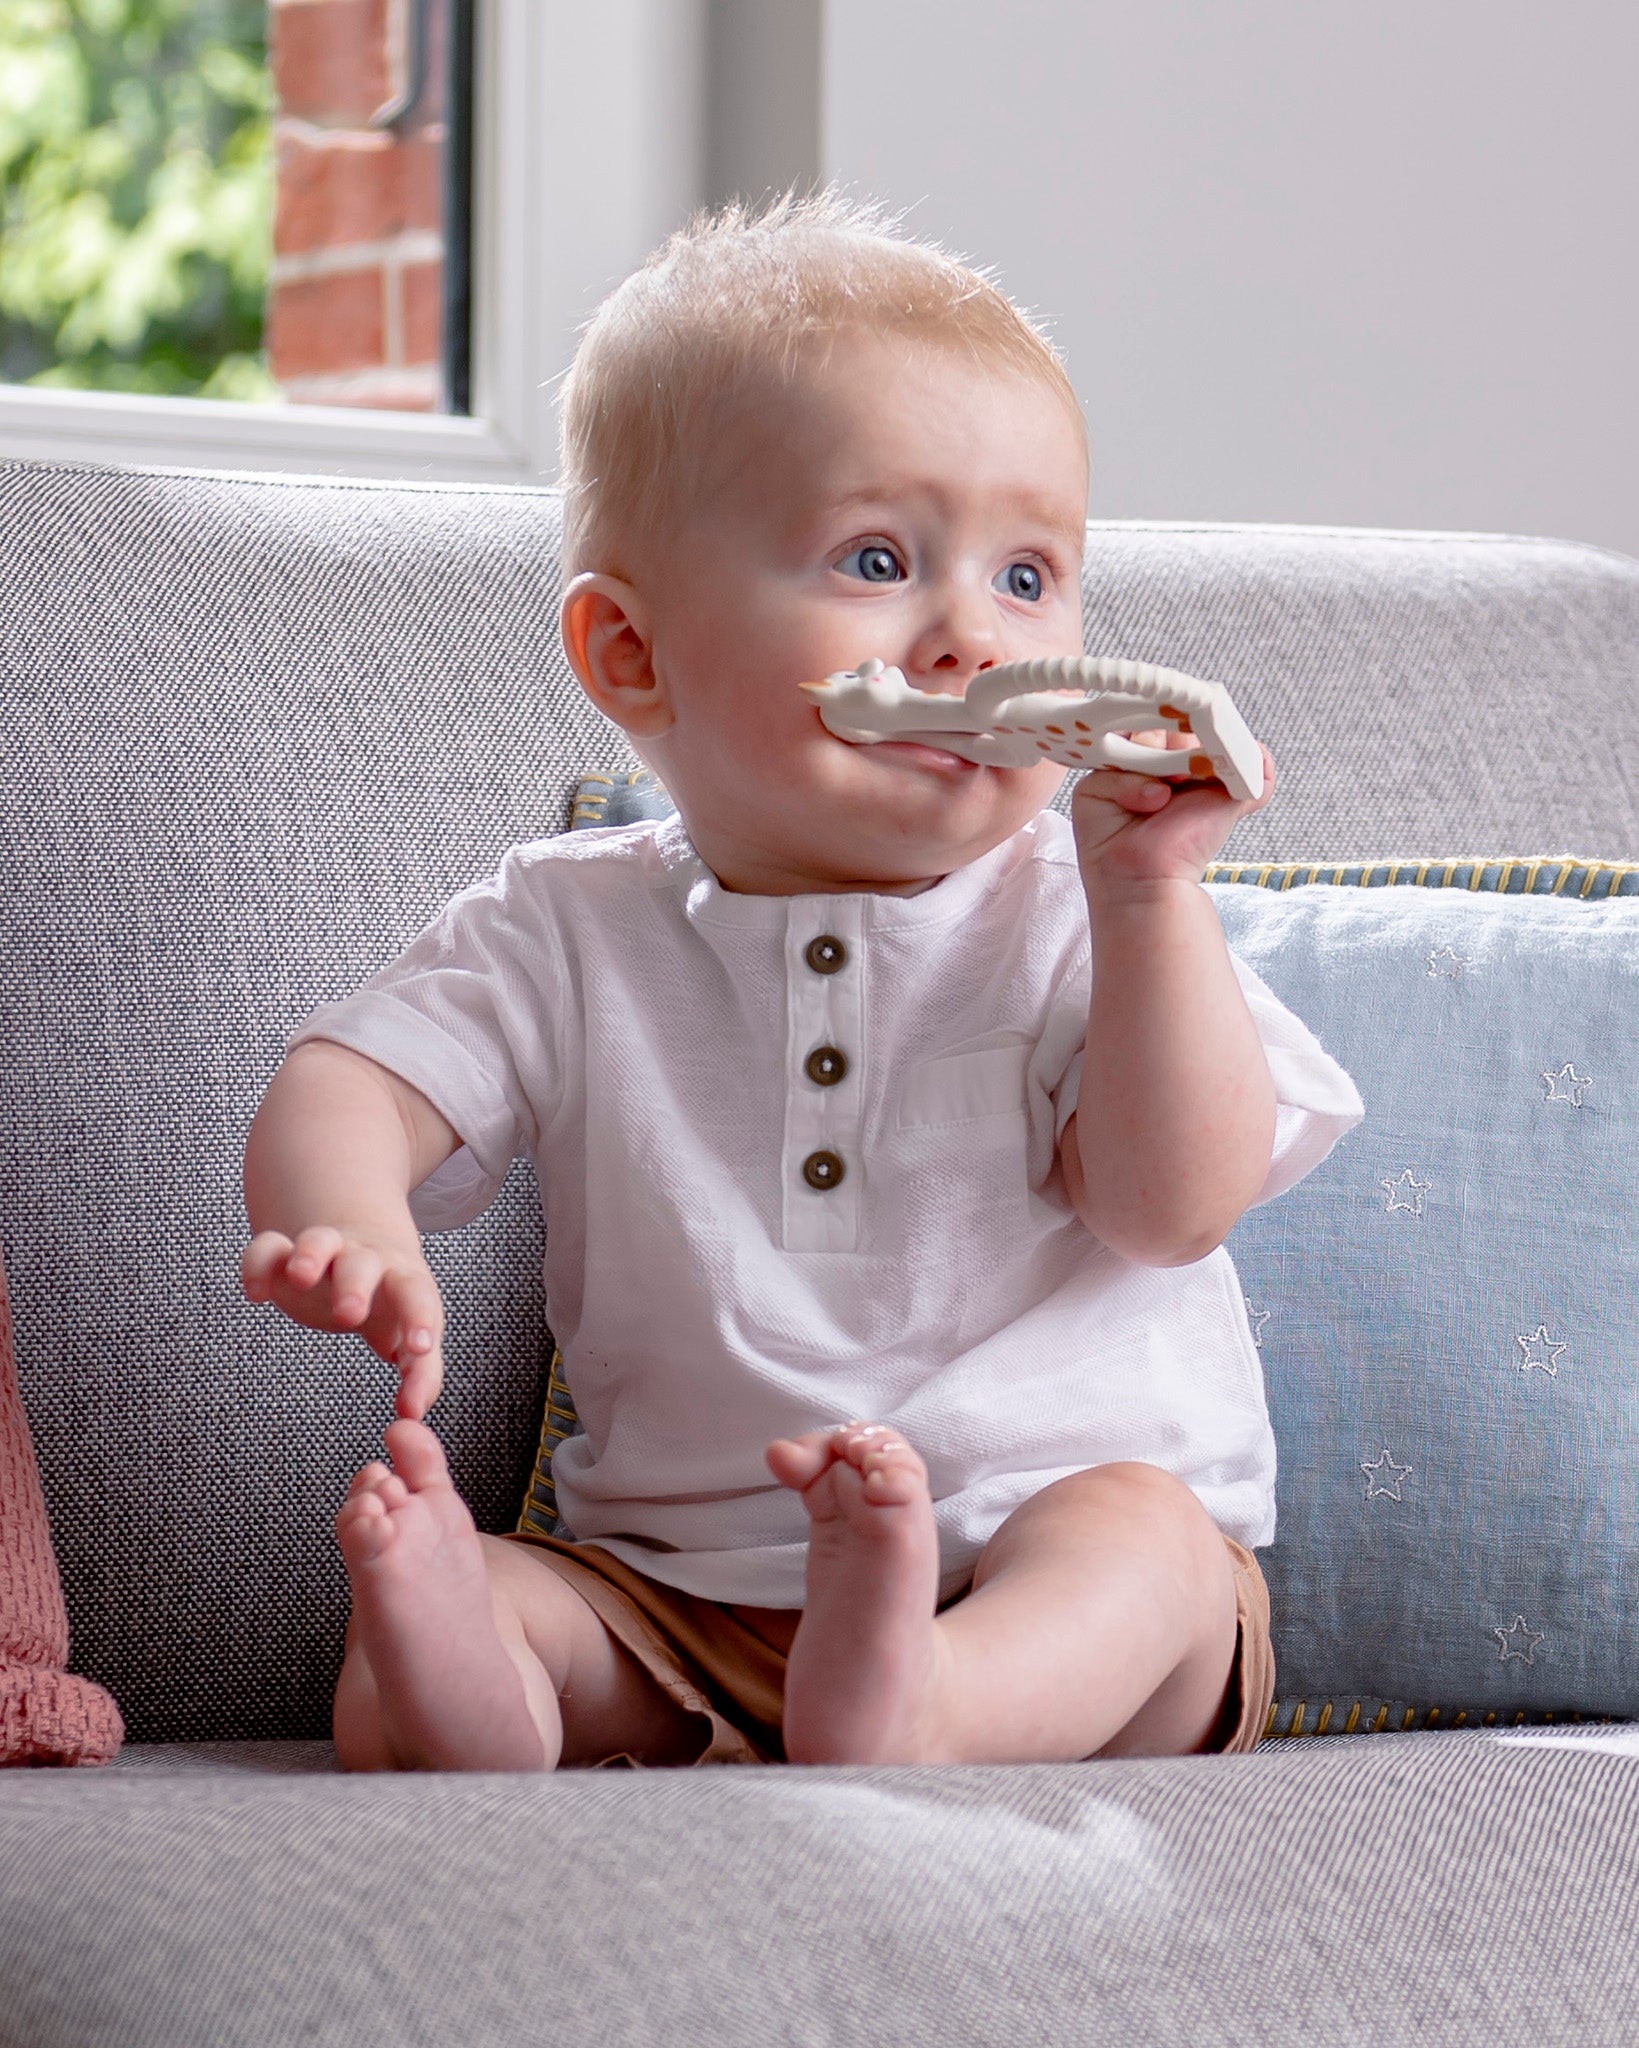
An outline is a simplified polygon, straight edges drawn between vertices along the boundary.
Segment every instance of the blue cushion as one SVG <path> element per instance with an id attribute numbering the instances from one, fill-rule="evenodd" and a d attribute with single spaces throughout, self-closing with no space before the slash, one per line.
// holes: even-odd
<path id="1" fill-rule="evenodd" d="M 1639 1713 L 1639 869 L 1556 862 L 1491 862 L 1343 871 L 1261 870 L 1210 887 L 1230 944 L 1355 1076 L 1367 1117 L 1310 1176 L 1277 1202 L 1248 1213 L 1228 1238 L 1258 1337 L 1279 1453 L 1277 1540 L 1262 1558 L 1271 1589 L 1280 1694 L 1276 1730 Z"/>

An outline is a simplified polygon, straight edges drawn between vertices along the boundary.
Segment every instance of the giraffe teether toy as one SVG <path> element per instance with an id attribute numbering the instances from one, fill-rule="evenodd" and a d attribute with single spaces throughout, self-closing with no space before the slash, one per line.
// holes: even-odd
<path id="1" fill-rule="evenodd" d="M 1259 798 L 1264 785 L 1261 749 L 1222 685 L 1136 661 L 1082 656 L 1008 663 L 975 675 L 962 697 L 934 694 L 909 686 L 900 670 L 876 660 L 799 686 L 817 704 L 823 725 L 837 737 L 858 744 L 912 739 L 984 766 L 1024 767 L 1046 756 L 1071 769 L 1113 766 L 1150 775 L 1217 776 L 1236 799 Z M 1198 747 L 1185 751 L 1147 747 L 1122 735 L 1164 725 L 1195 737 Z"/>

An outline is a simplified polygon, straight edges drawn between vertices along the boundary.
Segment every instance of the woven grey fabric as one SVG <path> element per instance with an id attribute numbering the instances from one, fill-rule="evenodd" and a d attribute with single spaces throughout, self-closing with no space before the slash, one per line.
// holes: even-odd
<path id="1" fill-rule="evenodd" d="M 1083 592 L 1087 649 L 1159 662 L 1224 683 L 1277 760 L 1277 795 L 1269 808 L 1237 827 L 1221 857 L 1228 860 L 1320 860 L 1570 852 L 1602 860 L 1639 858 L 1639 561 L 1583 545 L 1523 538 L 1294 528 L 1095 523 L 1090 529 Z"/>
<path id="2" fill-rule="evenodd" d="M 758 1769 L 345 1779 L 187 1774 L 16 1774 L 0 1784 L 0 2039 L 33 2048 L 360 2048 L 360 2043 L 651 2048 L 655 2042 L 908 2048 L 1081 2048 L 1402 2040 L 1459 2048 L 1553 2048 L 1632 2040 L 1639 2011 L 1639 1762 L 1456 1736 L 1321 1739 L 1246 1758 L 1000 1769 Z"/>
<path id="3" fill-rule="evenodd" d="M 178 1773 L 231 1773 L 237 1775 L 289 1775 L 340 1772 L 332 1742 L 325 1740 L 275 1740 L 236 1742 L 125 1743 L 106 1768 L 114 1773 L 139 1772 L 149 1776 Z"/>
<path id="4" fill-rule="evenodd" d="M 242 1136 L 293 1022 L 390 955 L 453 890 L 491 870 L 509 842 L 561 829 L 580 773 L 635 765 L 622 737 L 589 709 L 564 667 L 556 631 L 558 500 L 552 492 L 0 464 L 0 1240 L 12 1282 L 20 1368 L 63 1570 L 77 1669 L 111 1687 L 136 1741 L 324 1736 L 347 1599 L 330 1516 L 391 1412 L 391 1377 L 359 1344 L 310 1336 L 239 1301 Z M 1278 802 L 1230 843 L 1241 858 L 1570 850 L 1609 857 L 1639 854 L 1639 780 L 1631 706 L 1639 564 L 1553 543 L 1253 529 L 1095 527 L 1088 559 L 1088 644 L 1221 676 L 1272 740 L 1284 778 Z M 534 1450 L 547 1361 L 532 1184 L 520 1169 L 488 1217 L 430 1248 L 450 1303 L 449 1386 L 435 1413 L 459 1484 L 485 1528 L 509 1526 Z"/>

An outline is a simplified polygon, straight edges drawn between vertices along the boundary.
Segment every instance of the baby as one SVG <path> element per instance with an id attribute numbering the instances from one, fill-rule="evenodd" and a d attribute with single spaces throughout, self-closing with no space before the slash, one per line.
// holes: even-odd
<path id="1" fill-rule="evenodd" d="M 831 195 L 696 221 L 607 299 L 585 334 L 564 393 L 565 645 L 576 676 L 676 799 L 677 817 L 522 845 L 359 992 L 306 1021 L 259 1108 L 247 1143 L 245 1293 L 319 1329 L 356 1331 L 401 1374 L 388 1455 L 358 1473 L 335 1523 L 354 1595 L 333 1729 L 346 1768 L 528 1769 L 604 1763 L 1028 1761 L 1251 1748 L 1273 1693 L 1267 1598 L 1251 1549 L 1272 1539 L 1274 1456 L 1256 1353 L 1224 1236 L 1240 1215 L 1304 1175 L 1361 1113 L 1351 1081 L 1226 946 L 1201 875 L 1250 803 L 1213 780 L 1098 769 L 1078 782 L 1069 821 L 1049 809 L 1062 768 L 987 769 L 917 743 L 852 744 L 830 734 L 799 684 L 880 657 L 926 692 L 955 694 L 999 662 L 1079 653 L 1087 456 L 1080 409 L 1053 348 L 992 283 L 868 209 Z M 477 1215 L 520 1153 L 534 1160 L 547 1218 L 546 1301 L 584 1431 L 559 1446 L 553 1475 L 568 1537 L 480 1535 L 424 1419 L 441 1386 L 442 1304 L 418 1235 Z"/>

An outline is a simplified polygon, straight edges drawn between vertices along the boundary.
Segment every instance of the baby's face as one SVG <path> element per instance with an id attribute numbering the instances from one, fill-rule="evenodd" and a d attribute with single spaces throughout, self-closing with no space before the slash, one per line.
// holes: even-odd
<path id="1" fill-rule="evenodd" d="M 914 893 L 1001 843 L 1053 799 L 1065 772 L 1050 762 L 1023 769 L 984 768 L 907 742 L 857 747 L 830 734 L 798 685 L 877 656 L 927 692 L 960 694 L 975 673 L 1004 661 L 1081 653 L 1080 578 L 1086 487 L 1085 440 L 1063 397 L 1041 379 L 900 339 L 850 335 L 792 385 L 755 391 L 725 413 L 681 533 L 642 580 L 655 674 L 672 712 L 669 729 L 645 737 L 645 751 L 678 803 L 697 850 L 727 888 L 771 895 L 862 889 Z"/>

